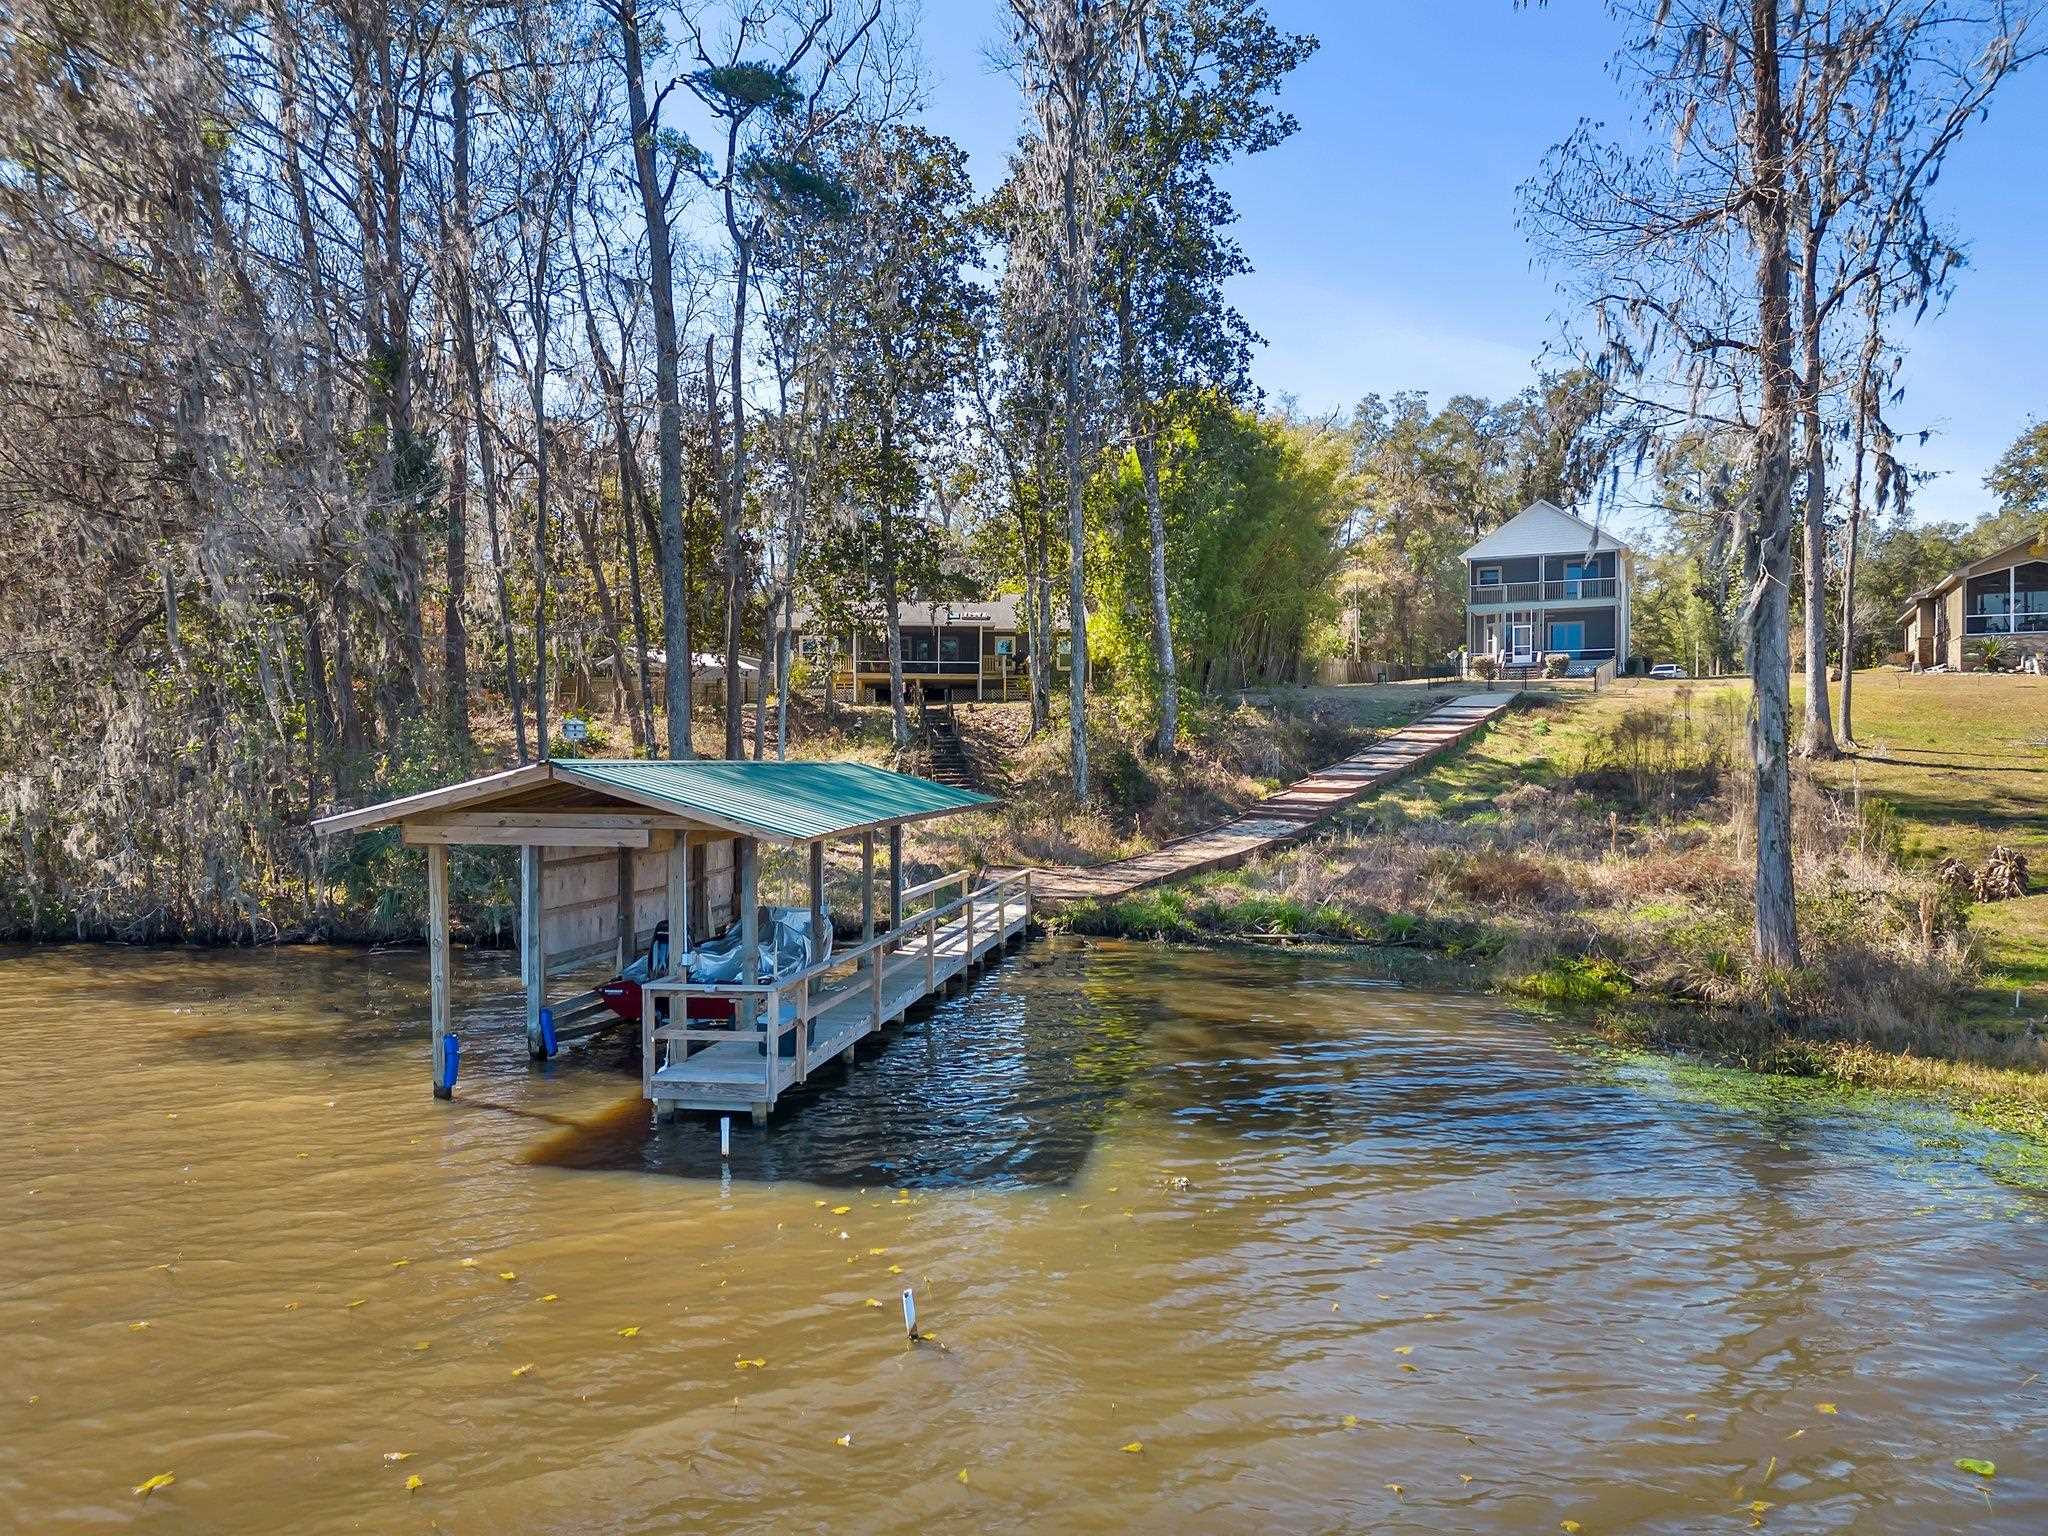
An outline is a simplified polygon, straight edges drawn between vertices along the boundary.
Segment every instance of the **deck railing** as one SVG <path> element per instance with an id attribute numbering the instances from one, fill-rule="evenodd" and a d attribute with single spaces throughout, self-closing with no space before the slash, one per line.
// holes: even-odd
<path id="1" fill-rule="evenodd" d="M 1530 603 L 1546 603 L 1613 600 L 1617 596 L 1618 584 L 1615 577 L 1586 577 L 1557 581 L 1547 581 L 1471 584 L 1470 603 L 1478 606 Z"/>
<path id="2" fill-rule="evenodd" d="M 936 990 L 938 936 L 957 914 L 965 912 L 965 960 L 971 965 L 977 940 L 977 905 L 995 910 L 995 932 L 999 938 L 1007 924 L 1013 889 L 1021 888 L 1022 918 L 1028 924 L 1031 911 L 1031 870 L 1022 870 L 973 888 L 971 871 L 962 870 L 904 890 L 905 903 L 958 884 L 963 894 L 952 900 L 903 917 L 901 926 L 842 950 L 789 975 L 757 983 L 699 983 L 673 978 L 654 979 L 642 987 L 643 1095 L 651 1091 L 661 1044 L 680 1045 L 686 1057 L 692 1044 L 716 1044 L 750 1037 L 764 1041 L 765 1101 L 772 1106 L 778 1094 L 777 1068 L 782 1037 L 795 1030 L 794 1071 L 796 1083 L 808 1079 L 810 1024 L 814 1018 L 865 990 L 869 995 L 870 1031 L 879 1031 L 883 1023 L 883 988 L 888 957 L 910 950 L 924 959 L 924 996 Z M 735 1008 L 733 1021 L 691 1023 L 686 1015 L 691 997 L 731 1001 Z M 671 998 L 672 1020 L 680 1005 L 681 1020 L 657 1026 L 656 1005 L 658 998 Z M 843 985 L 819 993 L 816 985 L 851 967 Z M 781 1017 L 785 996 L 793 1003 L 789 1020 Z"/>

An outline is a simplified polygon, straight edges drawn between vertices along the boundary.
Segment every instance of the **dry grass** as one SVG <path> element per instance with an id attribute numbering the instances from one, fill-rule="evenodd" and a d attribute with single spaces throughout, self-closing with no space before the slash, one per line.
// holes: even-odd
<path id="1" fill-rule="evenodd" d="M 1733 746 L 1740 699 L 1716 690 L 1669 693 L 1661 720 L 1648 720 L 1641 694 L 1578 696 L 1521 710 L 1427 774 L 1397 786 L 1318 838 L 1191 887 L 1072 914 L 1086 931 L 1253 937 L 1290 933 L 1350 942 L 1424 944 L 1478 960 L 1494 985 L 1532 998 L 1663 1011 L 1666 1034 L 1691 1026 L 1696 1046 L 1716 1054 L 1736 1027 L 1816 1043 L 1977 1063 L 1987 1070 L 2048 1068 L 2040 1019 L 1968 1013 L 1957 1005 L 1979 986 L 1985 961 L 1962 908 L 1904 855 L 1898 818 L 1872 800 L 1841 793 L 1806 773 L 1797 778 L 1794 837 L 1805 965 L 1793 975 L 1763 973 L 1750 958 L 1753 905 L 1744 781 Z"/>

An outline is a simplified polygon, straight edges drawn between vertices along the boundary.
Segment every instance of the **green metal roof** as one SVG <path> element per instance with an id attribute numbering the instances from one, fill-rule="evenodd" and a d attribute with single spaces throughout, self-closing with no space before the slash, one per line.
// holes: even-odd
<path id="1" fill-rule="evenodd" d="M 687 816 L 698 816 L 776 840 L 800 842 L 881 825 L 955 813 L 995 803 L 990 797 L 861 763 L 830 761 L 655 761 L 632 759 L 555 759 L 551 764 L 556 779 L 622 795 Z"/>

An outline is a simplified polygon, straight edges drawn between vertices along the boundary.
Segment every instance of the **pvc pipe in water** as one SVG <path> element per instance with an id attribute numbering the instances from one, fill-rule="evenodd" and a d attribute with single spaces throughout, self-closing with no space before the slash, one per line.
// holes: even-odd
<path id="1" fill-rule="evenodd" d="M 916 1308 L 913 1289 L 906 1287 L 901 1294 L 902 1307 L 907 1334 L 914 1339 L 917 1335 L 916 1316 Z"/>
<path id="2" fill-rule="evenodd" d="M 730 1116 L 721 1116 L 720 1123 L 720 1154 L 722 1158 L 729 1158 L 730 1154 L 731 1126 Z"/>

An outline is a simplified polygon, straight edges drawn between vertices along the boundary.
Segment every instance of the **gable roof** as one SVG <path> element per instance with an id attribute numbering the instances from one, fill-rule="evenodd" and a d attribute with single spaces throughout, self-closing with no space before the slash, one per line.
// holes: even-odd
<path id="1" fill-rule="evenodd" d="M 541 762 L 316 820 L 313 828 L 323 834 L 381 826 L 420 816 L 490 807 L 570 810 L 561 797 L 565 788 L 581 809 L 650 810 L 777 842 L 794 843 L 951 814 L 994 803 L 990 797 L 862 763 L 830 761 L 785 761 L 576 759 Z"/>
<path id="2" fill-rule="evenodd" d="M 2048 522 L 2007 546 L 1958 567 L 1933 584 L 1912 594 L 1898 622 L 1907 623 L 1917 605 L 1940 596 L 1968 577 L 2004 567 L 2048 558 Z"/>
<path id="3" fill-rule="evenodd" d="M 1539 555 L 1605 551 L 1626 551 L 1628 547 L 1610 533 L 1546 501 L 1537 500 L 1463 552 L 1465 560 L 1518 558 Z"/>

